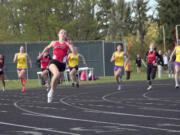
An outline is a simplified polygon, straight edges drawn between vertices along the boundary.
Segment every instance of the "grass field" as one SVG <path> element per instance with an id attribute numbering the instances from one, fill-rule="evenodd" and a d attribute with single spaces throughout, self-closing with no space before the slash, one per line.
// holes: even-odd
<path id="1" fill-rule="evenodd" d="M 81 81 L 80 84 L 81 85 L 93 84 L 108 83 L 115 82 L 114 77 L 112 76 L 106 76 L 104 77 L 99 77 L 98 76 L 99 80 L 93 81 Z M 10 80 L 6 81 L 6 87 L 7 91 L 9 89 L 21 89 L 20 81 L 18 80 Z M 144 72 L 139 73 L 133 72 L 131 74 L 131 79 L 128 81 L 137 81 L 146 80 L 146 73 Z M 39 85 L 39 81 L 38 79 L 34 79 L 32 80 L 28 80 L 26 86 L 28 88 L 38 88 L 43 87 L 43 85 L 42 87 L 40 83 Z M 59 85 L 67 86 L 71 85 L 71 82 L 62 82 L 64 83 Z M 164 73 L 162 79 L 168 79 L 168 74 L 166 73 Z M 125 79 L 125 74 L 123 77 L 123 81 L 127 81 Z M 1 87 L 2 86 L 1 82 L 0 85 Z M 157 76 L 156 79 L 158 80 Z M 1 88 L 0 86 L 0 91 L 1 89 Z"/>

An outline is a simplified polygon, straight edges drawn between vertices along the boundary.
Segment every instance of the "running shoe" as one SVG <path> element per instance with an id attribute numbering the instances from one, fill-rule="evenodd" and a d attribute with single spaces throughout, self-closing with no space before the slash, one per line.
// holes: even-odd
<path id="1" fill-rule="evenodd" d="M 121 86 L 119 85 L 117 89 L 117 90 L 121 90 Z"/>
<path id="2" fill-rule="evenodd" d="M 4 93 L 5 89 L 4 86 L 2 90 L 3 90 Z"/>
<path id="3" fill-rule="evenodd" d="M 54 90 L 50 90 L 47 95 L 47 101 L 48 103 L 52 103 Z"/>
<path id="4" fill-rule="evenodd" d="M 73 82 L 72 85 L 73 88 L 75 86 Z"/>
<path id="5" fill-rule="evenodd" d="M 79 83 L 76 83 L 76 87 L 79 88 Z"/>
<path id="6" fill-rule="evenodd" d="M 152 90 L 152 85 L 148 85 L 150 86 L 146 89 L 149 90 L 147 91 Z"/>
<path id="7" fill-rule="evenodd" d="M 21 91 L 24 92 L 25 92 L 26 88 L 24 86 Z"/>
<path id="8" fill-rule="evenodd" d="M 178 89 L 179 87 L 178 83 L 177 85 L 176 83 L 175 88 Z"/>

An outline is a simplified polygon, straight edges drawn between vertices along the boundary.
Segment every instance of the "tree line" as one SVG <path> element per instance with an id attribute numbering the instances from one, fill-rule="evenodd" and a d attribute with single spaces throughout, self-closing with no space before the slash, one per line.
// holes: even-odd
<path id="1" fill-rule="evenodd" d="M 35 41 L 46 41 L 55 40 L 57 37 L 57 33 L 61 27 L 68 31 L 68 36 L 73 37 L 73 40 L 126 40 L 128 45 L 132 40 L 132 48 L 136 49 L 141 52 L 145 49 L 150 42 L 154 42 L 162 48 L 163 40 L 162 28 L 165 27 L 166 38 L 166 42 L 167 48 L 172 47 L 174 42 L 175 25 L 180 23 L 180 16 L 179 12 L 180 0 L 155 0 L 156 4 L 156 14 L 148 14 L 149 11 L 153 12 L 151 8 L 155 8 L 148 5 L 151 0 L 135 0 L 131 2 L 127 2 L 124 0 L 0 0 L 0 42 Z"/>

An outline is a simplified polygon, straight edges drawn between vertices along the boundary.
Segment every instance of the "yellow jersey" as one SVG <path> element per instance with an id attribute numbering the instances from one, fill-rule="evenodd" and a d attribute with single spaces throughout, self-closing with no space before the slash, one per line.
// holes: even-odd
<path id="1" fill-rule="evenodd" d="M 176 60 L 174 61 L 179 62 L 180 62 L 180 46 L 177 46 L 176 51 Z"/>
<path id="2" fill-rule="evenodd" d="M 124 65 L 124 52 L 122 52 L 118 53 L 117 51 L 114 53 L 115 57 L 115 66 L 118 66 L 123 67 Z"/>
<path id="3" fill-rule="evenodd" d="M 73 55 L 75 54 L 71 53 L 69 59 L 68 58 L 68 63 L 70 67 L 74 67 L 78 65 L 79 63 L 79 54 Z"/>
<path id="4" fill-rule="evenodd" d="M 18 53 L 17 56 L 17 69 L 26 69 L 27 67 L 27 57 L 26 53 L 21 53 L 23 54 Z"/>

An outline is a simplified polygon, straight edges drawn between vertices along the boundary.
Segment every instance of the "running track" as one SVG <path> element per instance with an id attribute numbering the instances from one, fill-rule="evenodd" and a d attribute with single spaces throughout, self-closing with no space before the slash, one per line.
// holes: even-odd
<path id="1" fill-rule="evenodd" d="M 20 90 L 9 90 L 5 92 L 0 91 L 0 135 L 180 135 L 180 89 L 175 89 L 172 80 L 164 80 L 160 81 L 154 81 L 153 91 L 146 91 L 147 84 L 145 81 L 141 82 L 124 82 L 122 91 L 117 91 L 115 83 L 106 84 L 82 86 L 78 89 L 69 87 L 60 87 L 56 90 L 54 102 L 51 104 L 46 104 L 46 97 L 47 93 L 43 88 L 33 89 L 27 89 L 26 93 L 21 93 Z"/>

